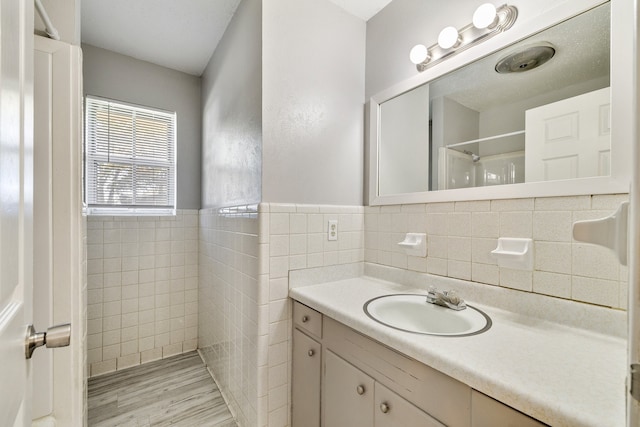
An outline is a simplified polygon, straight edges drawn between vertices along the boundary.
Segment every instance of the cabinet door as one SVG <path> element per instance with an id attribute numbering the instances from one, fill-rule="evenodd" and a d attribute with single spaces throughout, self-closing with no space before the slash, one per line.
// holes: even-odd
<path id="1" fill-rule="evenodd" d="M 321 363 L 321 345 L 298 330 L 294 328 L 293 332 L 292 387 L 292 427 L 320 427 L 320 422 Z"/>
<path id="2" fill-rule="evenodd" d="M 481 393 L 474 390 L 472 393 L 472 427 L 542 427 L 546 425 L 516 410 Z"/>
<path id="3" fill-rule="evenodd" d="M 419 426 L 422 427 L 446 427 L 446 426 L 406 400 L 376 381 L 375 386 L 375 406 L 374 411 L 375 427 Z"/>
<path id="4" fill-rule="evenodd" d="M 330 351 L 325 351 L 324 356 L 325 368 L 323 390 L 323 427 L 373 427 L 374 380 Z"/>

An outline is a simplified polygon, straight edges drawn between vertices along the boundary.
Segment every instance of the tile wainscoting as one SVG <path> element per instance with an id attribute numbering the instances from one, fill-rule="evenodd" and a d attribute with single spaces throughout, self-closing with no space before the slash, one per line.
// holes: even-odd
<path id="1" fill-rule="evenodd" d="M 626 307 L 627 272 L 607 250 L 573 241 L 571 234 L 572 221 L 609 216 L 628 195 L 606 195 L 385 206 L 381 207 L 304 205 L 275 203 L 207 210 L 181 212 L 176 218 L 88 218 L 88 274 L 89 362 L 93 376 L 199 347 L 240 426 L 290 426 L 291 348 L 291 305 L 288 295 L 290 271 L 310 268 L 366 262 L 451 277 L 619 309 Z M 532 272 L 499 268 L 489 254 L 500 237 L 531 237 L 535 244 L 535 264 Z M 397 245 L 408 231 L 428 233 L 428 257 L 407 257 Z M 338 221 L 338 239 L 330 242 L 327 237 L 329 220 Z"/>
<path id="2" fill-rule="evenodd" d="M 310 268 L 366 262 L 466 280 L 615 308 L 626 307 L 626 271 L 607 250 L 573 241 L 571 234 L 572 221 L 603 217 L 612 213 L 628 195 L 584 196 L 388 206 L 382 207 L 302 205 L 273 203 L 223 209 L 201 210 L 200 215 L 200 304 L 199 341 L 201 349 L 241 426 L 290 426 L 291 346 L 291 304 L 288 298 L 289 272 Z M 532 237 L 535 242 L 536 258 L 534 272 L 502 269 L 488 256 L 501 236 L 508 237 Z M 427 232 L 429 241 L 429 254 L 425 258 L 407 257 L 396 244 L 408 232 Z M 338 241 L 328 241 L 328 220 L 338 220 Z"/>
<path id="3" fill-rule="evenodd" d="M 289 271 L 318 267 L 356 263 L 364 261 L 364 208 L 360 206 L 304 205 L 266 203 L 260 205 L 259 213 L 260 231 L 259 239 L 260 247 L 260 271 L 263 283 L 268 284 L 268 316 L 260 326 L 266 334 L 265 339 L 268 343 L 267 395 L 262 398 L 261 405 L 263 411 L 260 426 L 290 426 L 291 348 L 292 315 L 291 301 L 288 297 L 289 281 Z M 337 221 L 338 237 L 335 241 L 328 241 L 328 221 Z"/>
<path id="4" fill-rule="evenodd" d="M 364 220 L 363 207 L 320 206 L 263 203 L 257 206 L 244 206 L 219 209 L 205 209 L 200 211 L 199 342 L 200 351 L 213 373 L 240 426 L 284 426 L 290 424 L 289 409 L 291 355 L 291 305 L 288 296 L 288 271 L 306 268 L 360 262 L 364 260 L 363 239 Z M 338 241 L 327 241 L 328 220 L 338 220 Z"/>
<path id="5" fill-rule="evenodd" d="M 87 315 L 88 321 L 87 362 L 90 377 L 197 349 L 198 237 L 198 210 L 179 210 L 174 217 L 122 217 L 88 216 L 87 221 Z"/>
<path id="6" fill-rule="evenodd" d="M 627 309 L 627 270 L 608 249 L 575 241 L 572 237 L 572 223 L 579 220 L 602 218 L 615 212 L 621 202 L 629 199 L 627 194 L 603 195 L 499 200 L 365 207 L 365 261 L 373 263 L 504 287 L 615 308 Z M 496 248 L 498 237 L 532 238 L 534 242 L 534 271 L 514 270 L 498 267 L 496 260 L 491 257 L 490 251 Z M 428 257 L 408 257 L 396 243 L 402 241 L 406 232 L 426 232 L 428 236 Z"/>
<path id="7" fill-rule="evenodd" d="M 260 386 L 258 371 L 265 365 L 264 356 L 266 348 L 259 339 L 259 322 L 262 311 L 260 307 L 262 301 L 258 270 L 258 222 L 256 205 L 221 209 L 204 209 L 200 211 L 199 244 L 199 258 L 198 337 L 200 353 L 210 369 L 239 425 L 244 426 L 258 426 L 258 398 Z"/>

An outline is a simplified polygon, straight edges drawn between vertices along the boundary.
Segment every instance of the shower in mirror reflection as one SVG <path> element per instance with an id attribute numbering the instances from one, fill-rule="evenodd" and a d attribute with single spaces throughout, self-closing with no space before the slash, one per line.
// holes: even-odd
<path id="1" fill-rule="evenodd" d="M 470 155 L 473 163 L 477 163 L 480 159 L 480 156 L 472 152 L 467 150 L 463 150 L 463 153 Z"/>

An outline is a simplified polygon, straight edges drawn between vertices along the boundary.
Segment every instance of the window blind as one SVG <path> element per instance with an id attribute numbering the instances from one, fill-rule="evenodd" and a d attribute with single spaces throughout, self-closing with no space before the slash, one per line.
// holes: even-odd
<path id="1" fill-rule="evenodd" d="M 88 214 L 171 214 L 175 213 L 176 187 L 176 113 L 169 112 L 131 105 L 95 97 L 87 97 L 85 101 L 85 194 Z"/>

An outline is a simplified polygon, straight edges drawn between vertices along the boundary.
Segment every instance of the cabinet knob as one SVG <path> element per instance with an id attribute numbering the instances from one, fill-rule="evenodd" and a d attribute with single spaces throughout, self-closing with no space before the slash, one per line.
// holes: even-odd
<path id="1" fill-rule="evenodd" d="M 383 402 L 380 406 L 380 408 L 381 412 L 386 414 L 387 413 L 390 411 L 390 406 L 385 402 Z"/>
<path id="2" fill-rule="evenodd" d="M 358 394 L 359 395 L 363 395 L 365 393 L 365 389 L 364 386 L 360 385 L 358 385 L 356 389 L 356 390 Z"/>
<path id="3" fill-rule="evenodd" d="M 303 323 L 306 323 L 309 319 L 310 318 L 306 315 L 304 315 L 301 320 L 302 320 Z"/>
<path id="4" fill-rule="evenodd" d="M 308 350 L 308 355 L 309 357 L 313 357 L 315 353 L 316 352 L 312 349 Z"/>

